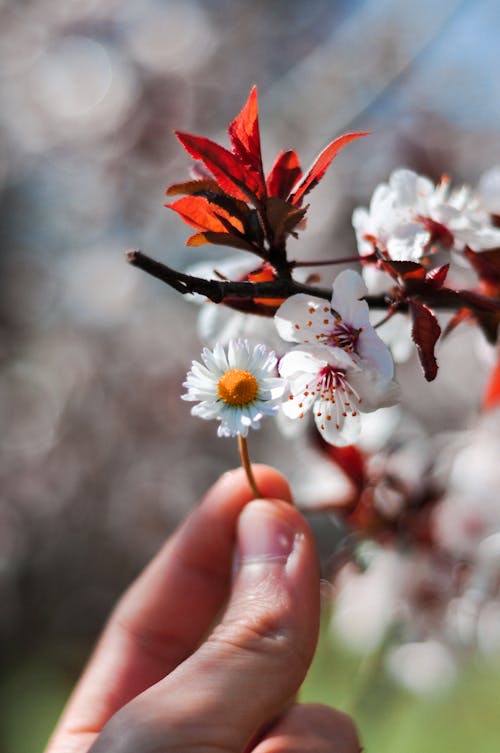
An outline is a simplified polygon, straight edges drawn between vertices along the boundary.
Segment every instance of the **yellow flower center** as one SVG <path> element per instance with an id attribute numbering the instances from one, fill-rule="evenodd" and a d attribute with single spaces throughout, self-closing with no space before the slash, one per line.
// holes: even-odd
<path id="1" fill-rule="evenodd" d="M 248 371 L 237 369 L 231 369 L 222 376 L 218 382 L 218 396 L 226 403 L 233 406 L 244 406 L 249 404 L 256 398 L 258 391 L 258 383 L 255 377 Z"/>

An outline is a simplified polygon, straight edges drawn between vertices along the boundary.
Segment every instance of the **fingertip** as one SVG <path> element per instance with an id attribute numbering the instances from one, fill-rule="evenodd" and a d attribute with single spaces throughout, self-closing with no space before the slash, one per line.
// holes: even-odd
<path id="1" fill-rule="evenodd" d="M 319 704 L 296 704 L 285 713 L 265 735 L 253 750 L 253 753 L 300 753 L 306 750 L 328 753 L 333 749 L 338 753 L 359 753 L 363 750 L 355 723 L 348 715 L 335 709 Z"/>
<path id="2" fill-rule="evenodd" d="M 255 498 L 244 470 L 242 467 L 225 472 L 214 484 L 204 497 L 203 504 L 210 505 L 229 502 L 229 504 L 235 503 L 242 506 Z M 262 497 L 268 499 L 275 499 L 282 500 L 288 503 L 293 503 L 293 496 L 287 479 L 275 469 L 263 464 L 256 464 L 252 467 L 258 488 Z"/>
<path id="3" fill-rule="evenodd" d="M 283 532 L 282 539 L 300 536 L 301 539 L 306 538 L 313 542 L 313 537 L 309 525 L 299 510 L 283 499 L 265 497 L 251 500 L 240 513 L 238 521 L 238 530 L 239 538 L 243 535 L 248 536 L 250 530 L 257 531 L 256 538 L 258 538 L 258 532 L 262 529 L 261 539 L 264 540 L 263 530 L 265 529 Z"/>
<path id="4" fill-rule="evenodd" d="M 293 503 L 293 495 L 287 479 L 278 471 L 272 467 L 264 464 L 252 465 L 253 470 L 261 496 L 267 499 L 275 499 L 284 501 L 288 503 Z"/>

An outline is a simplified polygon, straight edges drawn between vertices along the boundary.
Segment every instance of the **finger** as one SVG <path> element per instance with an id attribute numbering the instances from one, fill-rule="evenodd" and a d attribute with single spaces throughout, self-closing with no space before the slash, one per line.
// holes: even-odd
<path id="1" fill-rule="evenodd" d="M 163 677 L 195 650 L 220 611 L 227 597 L 230 584 L 238 515 L 253 496 L 243 471 L 239 469 L 224 475 L 214 486 L 123 597 L 114 612 L 84 675 L 70 701 L 47 753 L 59 750 L 60 735 L 85 736 L 87 751 L 89 735 L 95 735 L 115 712 L 131 699 Z M 285 479 L 270 467 L 255 466 L 254 471 L 260 488 L 265 495 L 291 500 L 290 489 Z"/>
<path id="2" fill-rule="evenodd" d="M 319 579 L 314 543 L 308 525 L 297 510 L 283 502 L 259 500 L 249 503 L 240 516 L 238 527 L 240 566 L 228 607 L 221 623 L 197 651 L 165 678 L 128 705 L 111 720 L 92 748 L 92 753 L 129 753 L 172 749 L 242 751 L 258 730 L 281 712 L 300 686 L 312 658 L 317 638 L 319 615 Z"/>
<path id="3" fill-rule="evenodd" d="M 293 705 L 266 734 L 253 749 L 251 753 L 323 753 L 358 753 L 362 750 L 356 728 L 351 718 L 343 713 L 323 705 L 313 704 Z"/>

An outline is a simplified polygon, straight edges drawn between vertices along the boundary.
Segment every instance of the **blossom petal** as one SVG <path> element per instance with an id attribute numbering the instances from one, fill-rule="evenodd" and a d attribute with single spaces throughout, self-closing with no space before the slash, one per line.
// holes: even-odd
<path id="1" fill-rule="evenodd" d="M 279 308 L 275 315 L 274 320 L 279 334 L 284 340 L 299 343 L 314 339 L 314 335 L 323 330 L 315 325 L 315 315 L 318 313 L 334 322 L 329 305 L 324 299 L 300 293 L 289 297 Z"/>
<path id="2" fill-rule="evenodd" d="M 341 416 L 338 423 L 334 420 L 325 420 L 324 414 L 318 416 L 316 411 L 314 418 L 318 430 L 324 439 L 330 444 L 337 446 L 347 446 L 353 444 L 358 440 L 361 430 L 361 419 L 359 414 L 350 414 L 346 417 Z"/>

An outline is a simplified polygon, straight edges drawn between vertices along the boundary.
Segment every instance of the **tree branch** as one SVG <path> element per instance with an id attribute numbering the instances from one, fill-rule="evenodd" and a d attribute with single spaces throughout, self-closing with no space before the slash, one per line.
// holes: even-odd
<path id="1" fill-rule="evenodd" d="M 298 293 L 303 293 L 330 300 L 332 294 L 330 289 L 316 287 L 303 284 L 291 279 L 283 279 L 267 282 L 227 281 L 214 279 L 210 280 L 186 274 L 176 270 L 147 256 L 138 250 L 131 250 L 126 253 L 128 262 L 134 266 L 161 280 L 182 294 L 196 293 L 204 296 L 215 303 L 220 303 L 229 298 L 245 298 L 249 299 L 258 298 L 286 298 Z"/>
<path id="2" fill-rule="evenodd" d="M 331 301 L 332 289 L 317 287 L 298 282 L 290 278 L 281 278 L 267 282 L 233 281 L 201 278 L 178 271 L 149 257 L 138 250 L 129 250 L 126 255 L 129 263 L 167 284 L 182 294 L 200 294 L 215 303 L 224 303 L 235 308 L 250 311 L 247 304 L 252 304 L 252 313 L 270 313 L 273 304 L 261 308 L 253 299 L 286 299 L 293 295 L 301 293 Z M 381 295 L 368 295 L 363 298 L 371 309 L 379 309 L 406 312 L 408 308 L 408 299 L 420 301 L 438 310 L 457 310 L 464 307 L 479 312 L 500 312 L 500 301 L 479 294 L 472 291 L 456 291 L 443 288 L 438 291 L 431 287 L 406 291 L 408 298 L 395 296 L 389 292 Z"/>

